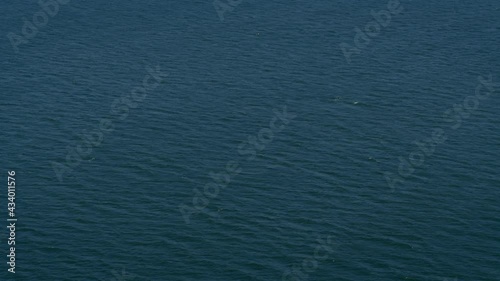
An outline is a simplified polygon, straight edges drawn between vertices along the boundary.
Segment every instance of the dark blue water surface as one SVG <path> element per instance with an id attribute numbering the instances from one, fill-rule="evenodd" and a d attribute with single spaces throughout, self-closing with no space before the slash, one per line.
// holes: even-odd
<path id="1" fill-rule="evenodd" d="M 340 44 L 355 46 L 356 27 L 362 30 L 373 20 L 372 11 L 387 10 L 388 1 L 230 1 L 233 7 L 220 18 L 211 0 L 180 1 L 68 1 L 30 38 L 23 38 L 23 26 L 41 9 L 37 1 L 1 1 L 0 118 L 1 229 L 0 280 L 206 280 L 211 281 L 268 280 L 500 280 L 500 122 L 497 115 L 500 106 L 500 2 L 493 0 L 465 1 L 400 1 L 401 12 L 392 14 L 390 19 L 357 39 L 359 49 L 346 60 Z M 11 170 L 16 170 L 16 274 L 8 273 L 7 174 Z M 69 164 L 65 158 L 84 143 L 80 136 L 98 131 L 102 118 L 110 119 L 115 130 L 105 133 L 88 154 Z M 141 100 L 125 106 L 116 104 L 155 70 L 167 75 Z M 205 184 L 214 182 L 211 172 L 226 182 L 226 170 L 237 163 L 239 173 L 231 175 L 229 183 L 203 195 Z M 319 240 L 330 244 L 325 256 L 314 256 Z M 491 79 L 492 93 L 477 78 Z M 14 49 L 11 39 L 26 40 Z M 441 137 L 441 143 L 432 140 L 433 134 Z M 285 108 L 290 119 L 281 119 Z M 474 97 L 477 87 L 482 99 Z"/>

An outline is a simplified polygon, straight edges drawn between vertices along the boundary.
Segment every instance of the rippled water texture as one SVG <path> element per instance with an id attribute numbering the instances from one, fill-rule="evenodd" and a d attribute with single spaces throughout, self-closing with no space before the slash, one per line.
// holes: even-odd
<path id="1" fill-rule="evenodd" d="M 400 1 L 402 9 L 373 37 L 357 39 L 361 48 L 347 61 L 340 46 L 342 42 L 354 47 L 358 29 L 363 30 L 373 19 L 371 11 L 387 10 L 387 1 L 233 1 L 222 22 L 211 1 L 73 1 L 59 5 L 59 11 L 15 52 L 8 35 L 11 31 L 21 37 L 24 23 L 41 9 L 36 0 L 1 2 L 0 79 L 0 173 L 5 181 L 8 170 L 16 170 L 17 196 L 16 276 L 7 272 L 6 184 L 1 185 L 1 280 L 51 281 L 56 280 L 206 280 L 210 281 L 265 280 L 430 280 L 500 280 L 500 179 L 499 174 L 500 140 L 498 112 L 500 105 L 500 2 L 492 0 L 468 1 Z M 68 165 L 65 157 L 83 143 L 82 136 L 99 129 L 101 120 L 109 118 L 114 126 L 87 155 L 58 179 L 53 165 Z M 120 110 L 115 102 L 139 86 L 157 65 L 166 76 L 143 100 Z M 202 194 L 206 184 L 215 182 L 209 174 L 226 172 L 228 162 L 238 165 L 239 172 L 212 198 Z M 438 128 L 447 140 L 433 146 L 433 151 L 422 160 L 412 153 L 416 166 L 411 173 L 405 165 L 413 151 L 422 152 L 414 142 L 430 139 Z M 454 113 L 480 84 L 478 77 L 490 77 L 497 86 L 487 99 L 467 101 L 474 110 Z M 326 256 L 322 259 L 315 258 L 315 251 L 330 239 Z M 286 124 L 276 116 L 285 109 L 295 117 Z M 392 190 L 385 177 L 389 174 L 400 179 Z M 179 206 L 193 211 L 187 224 Z M 274 118 L 281 129 L 270 129 Z"/>

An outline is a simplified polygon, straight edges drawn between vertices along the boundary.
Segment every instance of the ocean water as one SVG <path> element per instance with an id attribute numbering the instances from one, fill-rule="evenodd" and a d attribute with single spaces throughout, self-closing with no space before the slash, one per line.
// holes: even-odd
<path id="1" fill-rule="evenodd" d="M 211 0 L 182 2 L 162 1 L 72 1 L 59 5 L 36 32 L 22 29 L 41 9 L 37 1 L 2 1 L 0 53 L 0 172 L 5 182 L 0 188 L 2 232 L 0 280 L 206 280 L 210 281 L 245 280 L 436 280 L 500 280 L 500 177 L 499 173 L 500 141 L 498 110 L 500 106 L 500 2 L 492 0 L 467 1 L 400 1 L 398 10 L 367 31 L 374 35 L 357 35 L 356 27 L 363 31 L 374 19 L 370 12 L 388 11 L 388 1 L 229 1 L 233 5 L 220 16 Z M 16 274 L 8 272 L 7 173 L 16 171 Z M 141 100 L 130 97 L 130 91 L 141 86 L 146 76 L 157 83 Z M 82 158 L 75 157 L 75 149 L 84 150 L 82 135 L 88 135 L 95 144 Z M 98 128 L 103 119 L 111 120 L 113 128 L 104 133 Z M 346 59 L 341 43 L 358 48 Z M 223 0 L 217 6 L 228 8 Z"/>

